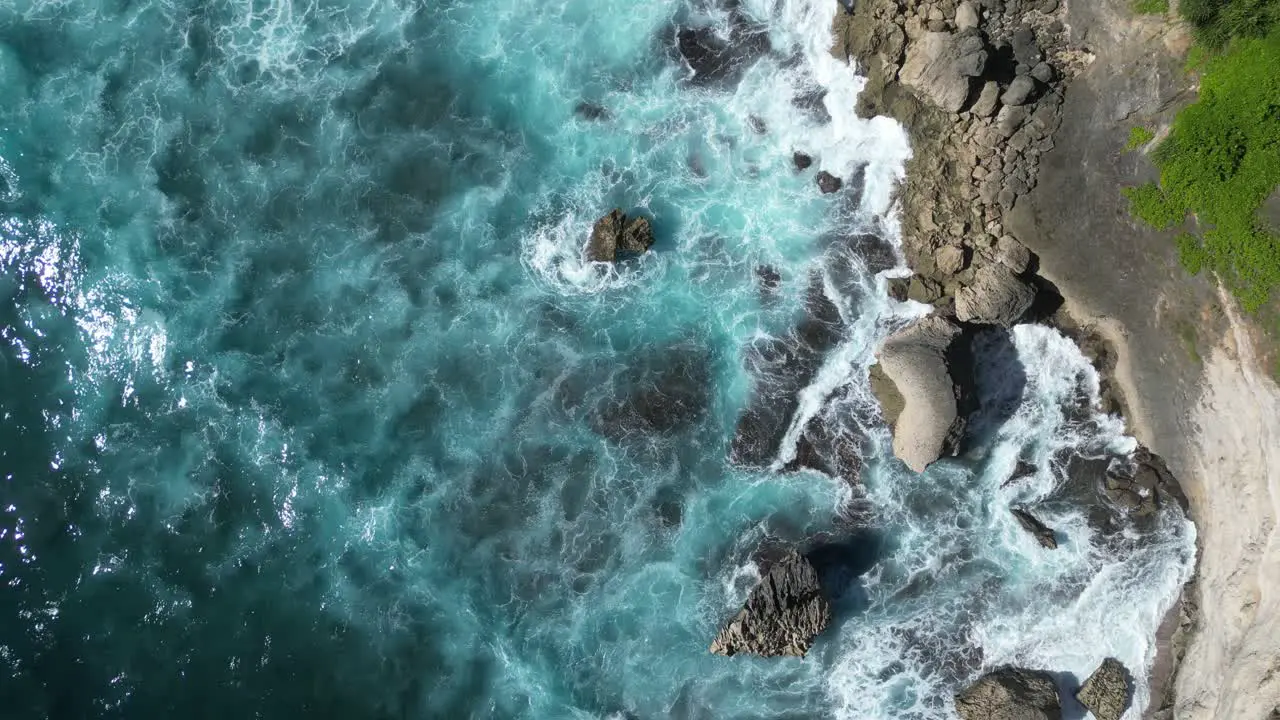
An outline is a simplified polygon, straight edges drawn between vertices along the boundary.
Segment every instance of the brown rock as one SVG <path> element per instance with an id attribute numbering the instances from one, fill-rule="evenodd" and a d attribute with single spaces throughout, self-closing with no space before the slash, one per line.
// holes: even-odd
<path id="1" fill-rule="evenodd" d="M 1052 678 L 1044 672 L 1005 667 L 985 675 L 956 697 L 956 711 L 963 720 L 1061 720 L 1062 716 L 1059 694 Z"/>
<path id="2" fill-rule="evenodd" d="M 939 249 L 935 257 L 938 271 L 946 275 L 953 275 L 962 271 L 967 266 L 967 260 L 965 251 L 960 247 L 950 245 L 946 245 Z"/>
<path id="3" fill-rule="evenodd" d="M 772 566 L 750 594 L 744 608 L 720 631 L 710 647 L 712 653 L 728 656 L 745 653 L 767 657 L 782 656 L 805 656 L 815 638 L 830 622 L 830 607 L 819 586 L 817 573 L 808 560 L 793 552 Z"/>
<path id="4" fill-rule="evenodd" d="M 1102 664 L 1085 682 L 1076 695 L 1077 700 L 1095 716 L 1096 720 L 1120 720 L 1129 703 L 1128 672 L 1122 663 L 1113 658 L 1107 658 Z"/>
<path id="5" fill-rule="evenodd" d="M 1057 549 L 1057 544 L 1054 531 L 1026 510 L 1014 507 L 1011 511 L 1017 521 L 1024 529 L 1035 537 L 1039 544 L 1048 549 Z"/>
<path id="6" fill-rule="evenodd" d="M 1024 273 L 1029 269 L 1031 262 L 1031 253 L 1024 245 L 1011 236 L 1007 235 L 1002 237 L 997 241 L 996 248 L 997 259 L 1014 273 L 1020 275 Z"/>
<path id="7" fill-rule="evenodd" d="M 831 174 L 824 170 L 818 173 L 816 180 L 822 194 L 829 194 L 839 191 L 843 185 L 842 179 Z"/>
<path id="8" fill-rule="evenodd" d="M 972 284 L 961 288 L 956 294 L 956 317 L 962 322 L 999 325 L 1007 327 L 1016 323 L 1031 308 L 1036 294 L 1033 288 L 1013 275 L 1008 269 L 1000 265 L 989 265 L 978 268 Z"/>

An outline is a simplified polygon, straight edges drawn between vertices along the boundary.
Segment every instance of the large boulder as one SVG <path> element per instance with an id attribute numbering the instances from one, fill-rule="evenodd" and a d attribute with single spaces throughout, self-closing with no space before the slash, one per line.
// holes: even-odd
<path id="1" fill-rule="evenodd" d="M 960 334 L 960 328 L 943 317 L 932 315 L 889 337 L 878 352 L 881 369 L 901 397 L 901 410 L 893 426 L 893 448 L 896 456 L 916 472 L 922 472 L 943 454 L 959 419 L 955 387 L 947 360 L 948 349 Z"/>
<path id="2" fill-rule="evenodd" d="M 1034 288 L 1014 275 L 1008 268 L 998 264 L 979 267 L 971 284 L 960 288 L 956 293 L 955 314 L 960 321 L 1009 327 L 1019 321 L 1033 305 L 1036 295 Z"/>
<path id="3" fill-rule="evenodd" d="M 749 596 L 744 608 L 720 631 L 710 647 L 712 653 L 728 656 L 745 653 L 767 657 L 782 656 L 805 656 L 816 636 L 825 629 L 830 620 L 829 603 L 822 593 L 815 568 L 809 561 L 794 551 L 771 567 Z"/>
<path id="4" fill-rule="evenodd" d="M 1129 682 L 1128 673 L 1124 665 L 1114 658 L 1107 658 L 1102 664 L 1085 682 L 1076 694 L 1077 700 L 1095 716 L 1096 720 L 1120 720 L 1129 702 Z"/>
<path id="5" fill-rule="evenodd" d="M 956 709 L 962 720 L 1061 720 L 1062 716 L 1058 690 L 1051 676 L 1044 672 L 1005 667 L 986 674 L 956 697 Z"/>
<path id="6" fill-rule="evenodd" d="M 981 75 L 988 55 L 979 36 L 968 34 L 958 37 L 946 32 L 927 32 L 907 46 L 905 60 L 899 75 L 899 80 L 924 100 L 948 112 L 960 112 L 970 94 L 971 77 Z"/>
<path id="7" fill-rule="evenodd" d="M 642 217 L 628 218 L 620 209 L 614 209 L 595 223 L 586 248 L 586 256 L 589 261 L 602 262 L 613 262 L 626 256 L 642 254 L 653 244 L 654 238 L 650 222 Z"/>

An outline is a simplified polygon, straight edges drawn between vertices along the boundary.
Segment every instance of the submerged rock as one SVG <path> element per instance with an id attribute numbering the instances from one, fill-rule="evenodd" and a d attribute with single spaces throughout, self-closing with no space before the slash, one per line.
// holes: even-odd
<path id="1" fill-rule="evenodd" d="M 1019 508 L 1013 508 L 1011 512 L 1023 528 L 1035 537 L 1042 546 L 1049 549 L 1057 549 L 1057 544 L 1054 531 L 1026 510 Z"/>
<path id="2" fill-rule="evenodd" d="M 1077 700 L 1092 713 L 1097 720 L 1120 720 L 1129 702 L 1129 679 L 1127 670 L 1122 663 L 1113 658 L 1107 658 L 1102 664 L 1085 682 L 1076 695 Z"/>
<path id="3" fill-rule="evenodd" d="M 829 194 L 839 191 L 843 185 L 843 180 L 824 170 L 818 173 L 816 180 L 822 194 Z"/>
<path id="4" fill-rule="evenodd" d="M 690 82 L 696 85 L 730 83 L 736 80 L 750 64 L 769 52 L 770 46 L 767 29 L 739 12 L 731 12 L 731 26 L 728 40 L 723 39 L 710 27 L 681 27 L 676 32 L 676 50 L 692 72 Z"/>
<path id="5" fill-rule="evenodd" d="M 948 349 L 960 334 L 960 328 L 941 316 L 931 315 L 889 337 L 878 353 L 882 373 L 896 389 L 901 399 L 901 410 L 893 426 L 893 446 L 895 455 L 916 472 L 922 472 L 943 454 L 959 420 L 955 387 L 947 360 Z M 883 413 L 889 414 L 888 397 L 880 397 Z"/>
<path id="6" fill-rule="evenodd" d="M 595 121 L 603 121 L 611 119 L 612 115 L 607 108 L 599 104 L 588 101 L 581 101 L 575 108 L 575 114 L 586 120 Z"/>
<path id="7" fill-rule="evenodd" d="M 615 262 L 621 256 L 641 254 L 648 250 L 655 240 L 649 220 L 642 217 L 629 218 L 619 209 L 615 209 L 595 223 L 586 248 L 586 256 L 589 261 L 602 262 Z"/>
<path id="8" fill-rule="evenodd" d="M 956 709 L 962 720 L 1062 720 L 1059 694 L 1055 683 L 1048 673 L 1009 667 L 1003 667 L 985 675 L 956 697 Z"/>
<path id="9" fill-rule="evenodd" d="M 809 561 L 794 551 L 771 567 L 749 596 L 744 608 L 721 630 L 710 646 L 711 653 L 729 656 L 746 653 L 767 657 L 784 656 L 805 656 L 818 634 L 824 630 L 830 620 L 829 603 L 822 593 L 817 572 Z"/>

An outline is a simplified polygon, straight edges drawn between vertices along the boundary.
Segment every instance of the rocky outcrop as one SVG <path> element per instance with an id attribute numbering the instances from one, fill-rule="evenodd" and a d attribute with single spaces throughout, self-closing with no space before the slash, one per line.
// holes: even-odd
<path id="1" fill-rule="evenodd" d="M 959 288 L 955 295 L 955 316 L 962 322 L 999 325 L 1007 327 L 1017 323 L 1034 304 L 1036 292 L 1029 284 L 1019 279 L 1002 264 L 993 264 L 977 269 L 972 282 Z"/>
<path id="2" fill-rule="evenodd" d="M 839 191 L 843 185 L 843 180 L 824 170 L 817 173 L 816 182 L 822 194 L 830 194 Z"/>
<path id="3" fill-rule="evenodd" d="M 880 369 L 900 395 L 902 410 L 892 424 L 894 454 L 916 472 L 922 472 L 947 451 L 949 442 L 953 440 L 959 418 L 956 388 L 948 361 L 948 351 L 959 336 L 961 329 L 945 318 L 935 315 L 926 317 L 887 339 L 878 354 Z M 881 397 L 881 407 L 889 407 L 889 398 Z"/>
<path id="4" fill-rule="evenodd" d="M 628 218 L 620 209 L 615 209 L 595 223 L 586 248 L 586 256 L 589 261 L 600 262 L 613 262 L 627 257 L 644 253 L 653 245 L 654 238 L 650 222 L 642 217 Z"/>
<path id="5" fill-rule="evenodd" d="M 830 606 L 820 587 L 817 572 L 809 561 L 793 551 L 772 566 L 750 594 L 744 607 L 719 633 L 709 648 L 712 653 L 728 656 L 745 653 L 767 657 L 782 656 L 805 656 L 817 635 L 822 632 L 830 621 Z"/>
<path id="6" fill-rule="evenodd" d="M 1129 675 L 1124 665 L 1114 658 L 1107 658 L 1097 670 L 1090 676 L 1076 693 L 1076 699 L 1093 714 L 1096 720 L 1120 720 L 1129 702 Z"/>
<path id="7" fill-rule="evenodd" d="M 834 54 L 855 63 L 868 82 L 859 98 L 857 112 L 865 117 L 887 113 L 907 125 L 914 151 L 901 187 L 903 243 L 907 261 L 920 278 L 907 294 L 969 323 L 1006 325 L 1016 321 L 1031 308 L 1042 285 L 1023 277 L 1034 270 L 1030 253 L 1005 231 L 1006 216 L 1017 201 L 1036 186 L 1040 156 L 1053 147 L 1053 134 L 1059 126 L 1063 87 L 1089 60 L 1088 54 L 1070 45 L 1062 19 L 1065 9 L 1052 0 L 927 0 L 902 4 L 893 0 L 861 0 L 851 12 L 836 12 Z M 967 260 L 963 270 L 956 270 L 957 251 Z"/>
<path id="8" fill-rule="evenodd" d="M 1052 678 L 1044 672 L 1005 667 L 985 675 L 958 695 L 955 700 L 957 713 L 964 720 L 1061 720 L 1062 715 L 1058 690 Z"/>
<path id="9" fill-rule="evenodd" d="M 1011 512 L 1022 528 L 1032 535 L 1040 545 L 1048 549 L 1057 549 L 1057 543 L 1054 531 L 1029 512 L 1020 508 L 1013 508 Z"/>
<path id="10" fill-rule="evenodd" d="M 1104 481 L 1103 493 L 1111 503 L 1123 512 L 1140 517 L 1154 516 L 1161 507 L 1168 504 L 1175 504 L 1187 510 L 1187 501 L 1176 478 L 1172 475 L 1162 458 L 1152 453 L 1145 447 L 1140 447 L 1134 455 L 1132 464 L 1110 470 Z"/>

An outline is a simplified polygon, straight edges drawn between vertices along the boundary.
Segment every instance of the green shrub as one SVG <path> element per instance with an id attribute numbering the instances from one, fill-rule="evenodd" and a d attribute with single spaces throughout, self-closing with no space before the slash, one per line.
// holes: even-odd
<path id="1" fill-rule="evenodd" d="M 1157 14 L 1164 14 L 1168 12 L 1169 7 L 1168 0 L 1132 0 L 1132 7 L 1135 13 L 1152 15 Z"/>
<path id="2" fill-rule="evenodd" d="M 1197 41 L 1212 49 L 1222 49 L 1233 38 L 1257 38 L 1265 35 L 1280 22 L 1280 0 L 1182 0 L 1179 5 L 1180 14 L 1192 25 Z"/>
<path id="3" fill-rule="evenodd" d="M 1256 211 L 1280 183 L 1280 26 L 1263 39 L 1236 39 L 1225 54 L 1209 59 L 1202 77 L 1200 99 L 1177 114 L 1168 138 L 1151 155 L 1160 172 L 1160 182 L 1124 190 L 1134 214 L 1159 229 L 1179 224 L 1189 212 L 1196 217 L 1200 236 L 1183 235 L 1177 240 L 1181 261 L 1192 273 L 1207 268 L 1218 274 L 1249 311 L 1266 303 L 1273 289 L 1280 286 L 1280 237 L 1260 225 Z"/>
<path id="4" fill-rule="evenodd" d="M 1129 200 L 1131 213 L 1157 229 L 1166 229 L 1185 220 L 1186 211 L 1170 201 L 1156 183 L 1148 183 L 1142 186 L 1123 188 L 1122 193 Z"/>
<path id="5" fill-rule="evenodd" d="M 1137 126 L 1130 129 L 1127 142 L 1125 147 L 1126 151 L 1134 151 L 1148 144 L 1154 139 L 1155 134 L 1145 127 Z"/>

